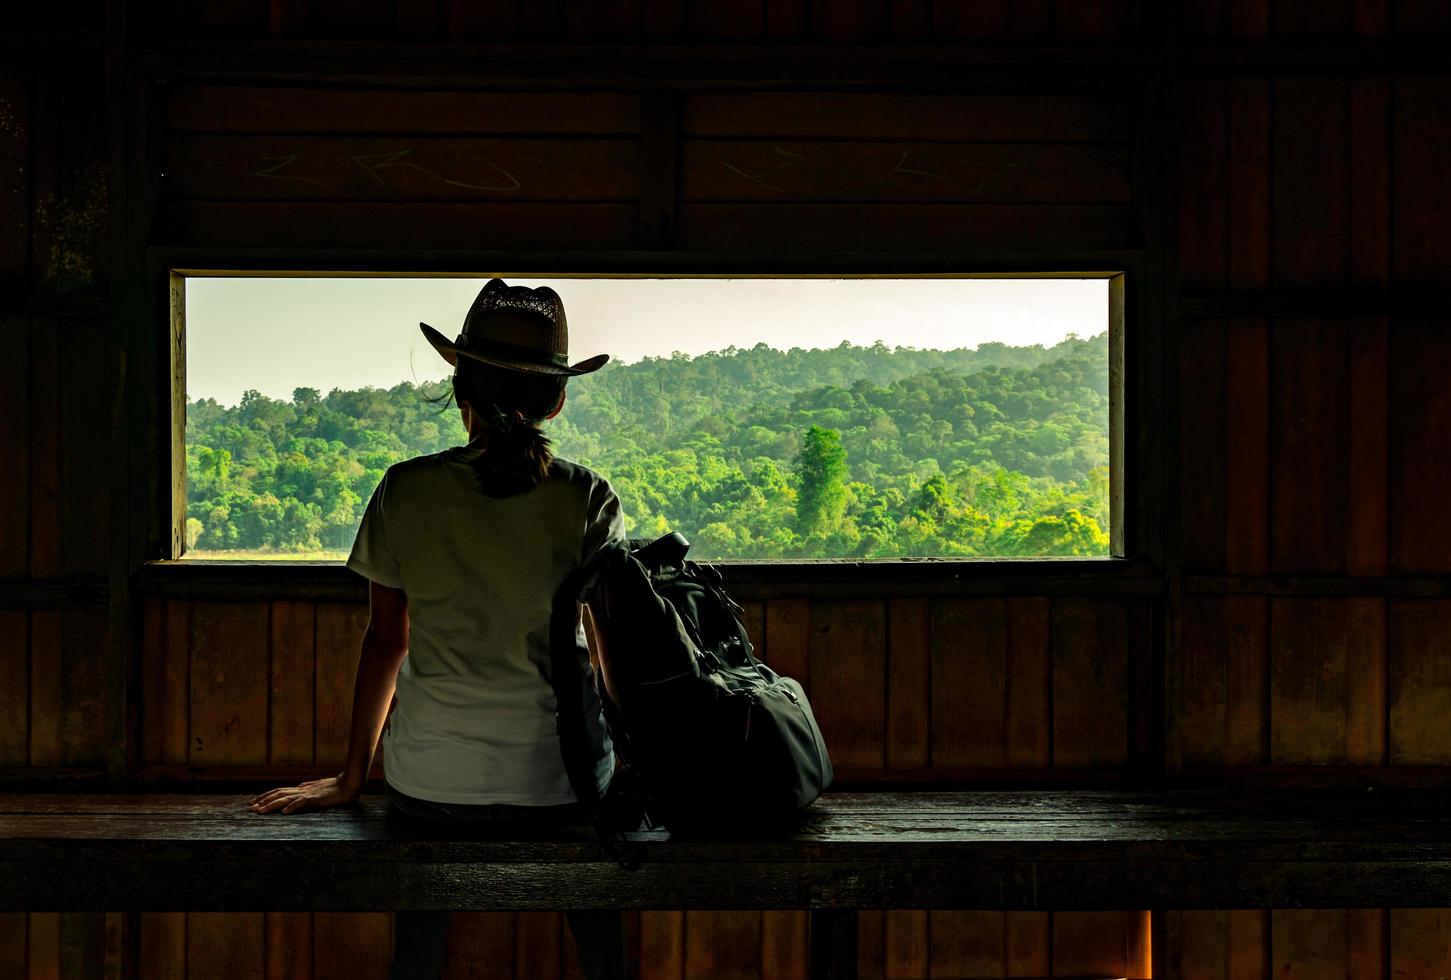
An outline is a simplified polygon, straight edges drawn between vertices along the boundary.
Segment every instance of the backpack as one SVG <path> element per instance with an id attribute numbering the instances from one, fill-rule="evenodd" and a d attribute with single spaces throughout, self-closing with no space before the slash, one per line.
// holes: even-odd
<path id="1" fill-rule="evenodd" d="M 802 685 L 756 659 L 739 606 L 725 591 L 717 568 L 685 558 L 690 544 L 677 532 L 651 542 L 633 539 L 599 571 L 588 594 L 591 612 L 604 635 L 612 699 L 602 678 L 595 683 L 606 727 L 621 761 L 603 806 L 616 827 L 638 826 L 640 813 L 649 827 L 664 826 L 674 837 L 698 835 L 760 836 L 787 832 L 833 780 L 833 765 Z"/>

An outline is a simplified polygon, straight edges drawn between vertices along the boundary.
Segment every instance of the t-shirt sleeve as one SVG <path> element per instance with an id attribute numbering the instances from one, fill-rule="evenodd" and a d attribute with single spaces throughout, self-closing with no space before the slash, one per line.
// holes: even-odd
<path id="1" fill-rule="evenodd" d="M 582 545 L 581 566 L 586 579 L 590 577 L 591 572 L 613 551 L 626 545 L 626 535 L 620 500 L 607 480 L 600 478 L 591 489 L 584 540 Z"/>
<path id="2" fill-rule="evenodd" d="M 386 473 L 368 502 L 346 566 L 372 581 L 388 587 L 402 588 L 402 579 L 395 549 L 390 544 L 387 533 L 388 497 L 389 477 Z"/>

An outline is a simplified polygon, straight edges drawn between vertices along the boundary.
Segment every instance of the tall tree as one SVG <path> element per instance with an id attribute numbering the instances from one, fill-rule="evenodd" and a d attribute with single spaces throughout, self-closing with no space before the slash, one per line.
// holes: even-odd
<path id="1" fill-rule="evenodd" d="M 798 478 L 797 519 L 799 533 L 805 537 L 830 533 L 839 527 L 846 505 L 847 456 L 838 431 L 813 424 L 807 429 L 798 461 Z"/>

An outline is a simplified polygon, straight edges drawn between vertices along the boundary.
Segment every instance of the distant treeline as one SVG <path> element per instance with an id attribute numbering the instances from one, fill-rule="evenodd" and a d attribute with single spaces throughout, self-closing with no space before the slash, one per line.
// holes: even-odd
<path id="1" fill-rule="evenodd" d="M 975 350 L 935 351 L 845 344 L 826 350 L 751 348 L 616 364 L 571 381 L 565 411 L 545 428 L 558 454 L 603 472 L 619 491 L 633 537 L 682 530 L 701 558 L 1085 555 L 1107 554 L 1108 373 L 1107 334 L 1086 340 L 1072 337 L 1050 348 L 985 344 Z M 188 404 L 189 549 L 283 552 L 343 551 L 350 546 L 367 499 L 390 463 L 464 442 L 458 412 L 434 401 L 447 393 L 447 383 L 402 383 L 390 389 L 295 390 L 289 402 L 247 391 L 233 408 L 208 398 Z"/>

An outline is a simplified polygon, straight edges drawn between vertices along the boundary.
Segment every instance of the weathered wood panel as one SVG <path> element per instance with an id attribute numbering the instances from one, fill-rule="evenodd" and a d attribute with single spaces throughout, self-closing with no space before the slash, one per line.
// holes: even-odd
<path id="1" fill-rule="evenodd" d="M 888 601 L 888 645 L 886 764 L 888 769 L 924 769 L 929 763 L 931 740 L 931 691 L 932 622 L 930 602 L 925 599 L 893 599 Z"/>
<path id="2" fill-rule="evenodd" d="M 730 980 L 753 980 L 761 976 L 761 913 L 756 911 L 692 911 L 685 912 L 685 977 L 707 976 Z"/>
<path id="3" fill-rule="evenodd" d="M 316 612 L 316 655 L 314 762 L 320 765 L 340 765 L 347 759 L 354 687 L 356 679 L 363 635 L 368 623 L 368 610 L 365 606 L 334 603 L 319 603 Z"/>
<path id="4" fill-rule="evenodd" d="M 1451 602 L 1440 600 L 1398 600 L 1390 603 L 1388 652 L 1389 666 L 1389 762 L 1394 765 L 1451 765 L 1451 729 L 1447 729 L 1451 713 Z"/>
<path id="5" fill-rule="evenodd" d="M 30 671 L 29 614 L 23 610 L 0 611 L 0 766 L 20 768 L 28 766 L 28 748 L 30 723 L 29 682 Z"/>
<path id="6" fill-rule="evenodd" d="M 1185 765 L 1255 765 L 1267 762 L 1266 714 L 1268 707 L 1268 602 L 1261 596 L 1230 596 L 1226 597 L 1185 597 L 1182 606 L 1181 669 L 1179 723 L 1180 754 Z"/>
<path id="7" fill-rule="evenodd" d="M 1289 980 L 1348 980 L 1353 977 L 1374 980 L 1383 977 L 1383 913 L 1379 910 L 1275 910 L 1272 914 L 1272 976 Z"/>
<path id="8" fill-rule="evenodd" d="M 249 764 L 267 762 L 268 625 L 268 608 L 266 603 L 197 602 L 191 610 L 190 637 L 190 709 L 188 759 L 193 764 Z"/>
<path id="9" fill-rule="evenodd" d="M 1007 623 L 1003 599 L 935 599 L 931 606 L 931 719 L 931 759 L 934 766 L 948 768 L 996 768 L 1004 765 L 1007 670 Z"/>
<path id="10" fill-rule="evenodd" d="M 1234 320 L 1225 324 L 1225 347 L 1224 434 L 1224 568 L 1229 574 L 1261 575 L 1269 571 L 1271 546 L 1270 521 L 1270 454 L 1271 430 L 1269 405 L 1271 386 L 1269 326 L 1263 319 Z M 1207 413 L 1211 422 L 1220 420 L 1217 408 Z M 1197 415 L 1198 404 L 1188 410 Z"/>
<path id="11" fill-rule="evenodd" d="M 1434 77 L 1397 78 L 1394 91 L 1394 139 L 1392 186 L 1393 214 L 1393 277 L 1398 284 L 1411 287 L 1443 287 L 1451 282 L 1451 204 L 1444 194 L 1434 192 L 1444 181 L 1444 162 L 1451 151 L 1451 80 Z"/>
<path id="12" fill-rule="evenodd" d="M 313 917 L 314 973 L 315 980 L 386 980 L 391 952 L 393 919 L 390 913 L 358 912 L 316 912 Z M 510 933 L 510 941 L 499 951 L 503 964 L 511 963 L 512 937 Z M 513 913 L 472 913 L 481 915 L 506 916 L 512 928 Z M 475 934 L 477 930 L 455 930 L 465 938 Z"/>
<path id="13" fill-rule="evenodd" d="M 1180 538 L 1183 564 L 1189 570 L 1215 572 L 1225 569 L 1228 526 L 1227 485 L 1228 468 L 1227 327 L 1223 321 L 1207 321 L 1192 325 L 1181 342 L 1179 364 L 1181 401 L 1180 418 Z"/>
<path id="14" fill-rule="evenodd" d="M 268 760 L 273 765 L 308 765 L 314 762 L 315 688 L 317 665 L 315 655 L 316 605 L 310 602 L 279 601 L 271 604 Z"/>
<path id="15" fill-rule="evenodd" d="M 30 564 L 31 490 L 30 468 L 32 436 L 29 427 L 31 401 L 30 380 L 31 327 L 29 317 L 15 315 L 0 316 L 0 364 L 8 365 L 0 389 L 0 459 L 7 460 L 8 478 L 0 482 L 0 578 L 19 579 L 28 573 Z"/>
<path id="16" fill-rule="evenodd" d="M 885 603 L 879 600 L 823 600 L 812 603 L 809 648 L 811 685 L 809 694 L 834 766 L 844 769 L 860 768 L 880 769 L 885 767 L 886 702 L 885 697 L 886 663 L 886 636 Z"/>
<path id="17" fill-rule="evenodd" d="M 269 912 L 265 914 L 266 968 L 266 980 L 313 980 L 314 946 L 313 913 Z"/>
<path id="18" fill-rule="evenodd" d="M 1129 615 L 1124 601 L 1062 598 L 1052 602 L 1052 642 L 1053 766 L 1060 768 L 1115 766 L 1127 763 L 1129 735 Z"/>
<path id="19" fill-rule="evenodd" d="M 1444 320 L 1397 319 L 1390 335 L 1390 393 L 1389 498 L 1390 570 L 1402 574 L 1438 574 L 1451 571 L 1451 511 L 1445 506 L 1444 488 L 1451 485 L 1451 387 L 1444 383 L 1445 365 L 1451 364 L 1451 335 Z"/>
<path id="20" fill-rule="evenodd" d="M 1165 914 L 1165 935 L 1168 947 L 1164 957 L 1169 977 L 1184 980 L 1271 980 L 1268 971 L 1269 913 L 1258 910 L 1238 910 L 1234 911 L 1169 912 Z"/>

